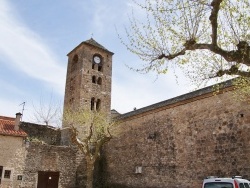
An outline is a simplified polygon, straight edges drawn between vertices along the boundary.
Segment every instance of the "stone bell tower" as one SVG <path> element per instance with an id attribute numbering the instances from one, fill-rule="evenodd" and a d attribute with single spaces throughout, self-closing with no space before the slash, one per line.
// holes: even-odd
<path id="1" fill-rule="evenodd" d="M 104 47 L 91 38 L 88 40 L 81 43 L 70 52 L 68 54 L 68 63 L 65 89 L 64 108 L 68 107 L 79 108 L 83 108 L 89 110 L 94 110 L 103 112 L 110 115 L 111 105 L 111 90 L 112 68 L 112 57 L 113 53 L 109 51 Z M 65 126 L 63 124 L 63 129 Z"/>

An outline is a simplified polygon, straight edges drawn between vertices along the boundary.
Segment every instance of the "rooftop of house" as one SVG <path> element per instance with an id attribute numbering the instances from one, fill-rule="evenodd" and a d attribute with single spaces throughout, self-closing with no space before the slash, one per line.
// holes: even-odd
<path id="1" fill-rule="evenodd" d="M 16 136 L 21 137 L 25 137 L 27 136 L 26 131 L 25 133 L 22 129 L 16 130 L 14 129 L 15 125 L 15 118 L 3 116 L 0 116 L 0 135 Z"/>

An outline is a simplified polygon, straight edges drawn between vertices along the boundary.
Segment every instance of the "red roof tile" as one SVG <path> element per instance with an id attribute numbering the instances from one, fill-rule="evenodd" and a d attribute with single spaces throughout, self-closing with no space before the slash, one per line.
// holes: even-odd
<path id="1" fill-rule="evenodd" d="M 21 129 L 17 130 L 19 131 L 14 130 L 15 122 L 15 118 L 10 117 L 0 116 L 0 135 L 4 135 L 17 136 L 25 137 L 28 135 Z"/>

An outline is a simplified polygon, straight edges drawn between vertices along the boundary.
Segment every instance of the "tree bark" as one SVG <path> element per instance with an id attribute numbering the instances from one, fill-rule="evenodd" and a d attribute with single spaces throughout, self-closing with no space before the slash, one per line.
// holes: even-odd
<path id="1" fill-rule="evenodd" d="M 87 161 L 87 177 L 86 184 L 86 188 L 93 188 L 94 172 L 94 166 L 95 160 L 93 160 L 87 157 L 86 159 Z"/>

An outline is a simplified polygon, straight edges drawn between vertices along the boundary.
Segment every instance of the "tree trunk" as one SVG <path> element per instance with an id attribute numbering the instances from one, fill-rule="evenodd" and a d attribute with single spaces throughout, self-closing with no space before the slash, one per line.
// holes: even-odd
<path id="1" fill-rule="evenodd" d="M 93 188 L 94 172 L 94 166 L 95 160 L 92 160 L 87 158 L 86 161 L 87 159 L 87 175 L 86 188 Z"/>

